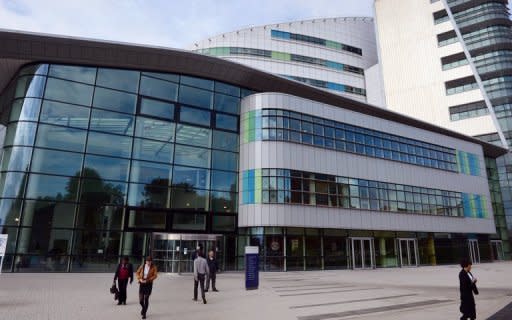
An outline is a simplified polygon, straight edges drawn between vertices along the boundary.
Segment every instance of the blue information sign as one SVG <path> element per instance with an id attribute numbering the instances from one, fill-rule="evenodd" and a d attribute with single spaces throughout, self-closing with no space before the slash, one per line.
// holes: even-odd
<path id="1" fill-rule="evenodd" d="M 255 246 L 245 246 L 245 282 L 246 290 L 258 289 L 259 281 L 259 247 Z"/>

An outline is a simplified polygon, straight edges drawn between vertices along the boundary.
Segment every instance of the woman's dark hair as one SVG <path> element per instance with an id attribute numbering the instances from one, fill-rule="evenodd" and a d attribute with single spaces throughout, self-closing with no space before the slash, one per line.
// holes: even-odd
<path id="1" fill-rule="evenodd" d="M 151 261 L 152 263 L 152 257 L 151 256 L 147 256 L 145 260 L 146 261 Z"/>
<path id="2" fill-rule="evenodd" d="M 463 258 L 462 260 L 461 258 L 460 265 L 463 269 L 464 268 L 468 267 L 469 265 L 473 265 L 472 264 L 471 260 L 467 258 Z"/>

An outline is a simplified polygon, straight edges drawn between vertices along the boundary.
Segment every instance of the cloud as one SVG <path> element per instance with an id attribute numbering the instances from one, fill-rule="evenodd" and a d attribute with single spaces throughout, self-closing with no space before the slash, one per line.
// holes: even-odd
<path id="1" fill-rule="evenodd" d="M 156 0 L 152 1 L 132 0 L 119 1 L 109 0 L 68 1 L 50 0 L 41 1 L 33 0 L 20 1 L 0 0 L 2 4 L 0 8 L 0 28 L 100 39 L 181 48 L 210 36 L 251 26 L 322 17 L 349 16 L 372 16 L 372 0 L 349 0 L 339 1 L 319 0 L 315 1 L 305 0 L 269 0 L 251 1 L 229 0 L 200 0 L 176 1 Z"/>

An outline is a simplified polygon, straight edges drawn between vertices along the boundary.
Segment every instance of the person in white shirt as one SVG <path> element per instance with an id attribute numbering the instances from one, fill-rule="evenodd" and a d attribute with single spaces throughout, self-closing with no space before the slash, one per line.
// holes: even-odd
<path id="1" fill-rule="evenodd" d="M 197 301 L 198 291 L 198 283 L 201 288 L 201 293 L 204 305 L 206 303 L 204 286 L 205 284 L 205 279 L 209 272 L 208 264 L 205 258 L 204 259 L 204 254 L 202 250 L 199 250 L 197 256 L 194 261 L 194 301 Z"/>

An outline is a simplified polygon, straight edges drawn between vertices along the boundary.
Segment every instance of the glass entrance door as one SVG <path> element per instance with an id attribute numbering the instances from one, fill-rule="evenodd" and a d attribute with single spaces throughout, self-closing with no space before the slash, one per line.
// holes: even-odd
<path id="1" fill-rule="evenodd" d="M 216 258 L 220 265 L 223 260 L 223 255 L 221 243 L 222 236 L 217 235 L 195 234 L 178 234 L 152 233 L 152 248 L 153 259 L 159 270 L 159 271 L 171 273 L 184 273 L 193 272 L 193 260 L 195 257 L 196 248 L 202 247 L 205 254 L 210 250 L 216 251 Z"/>
<path id="2" fill-rule="evenodd" d="M 474 239 L 468 239 L 469 251 L 470 258 L 473 264 L 478 263 L 480 263 L 480 255 L 478 243 L 478 240 Z"/>
<path id="3" fill-rule="evenodd" d="M 398 238 L 397 241 L 399 256 L 399 262 L 401 267 L 410 267 L 419 265 L 418 252 L 417 239 L 411 238 Z"/>
<path id="4" fill-rule="evenodd" d="M 347 247 L 350 257 L 349 262 L 349 268 L 356 269 L 373 269 L 375 266 L 375 253 L 374 247 L 373 238 L 347 238 Z"/>
<path id="5" fill-rule="evenodd" d="M 501 240 L 491 240 L 491 244 L 493 256 L 494 261 L 495 260 L 504 260 L 503 246 Z"/>

